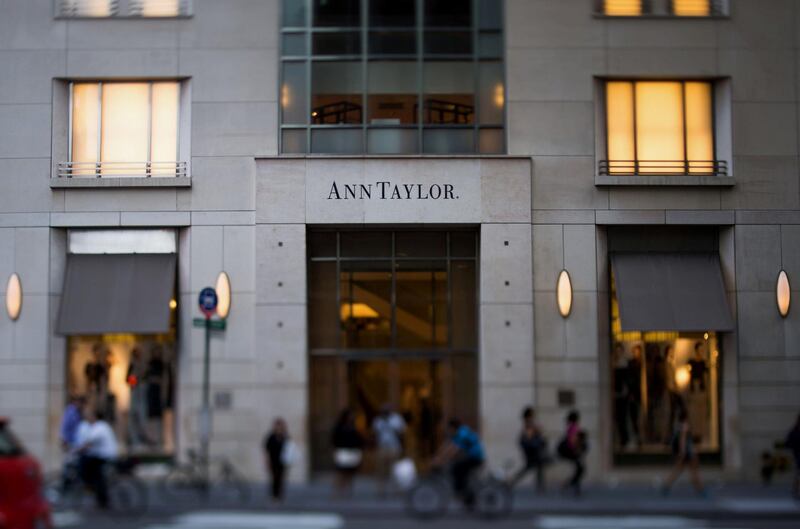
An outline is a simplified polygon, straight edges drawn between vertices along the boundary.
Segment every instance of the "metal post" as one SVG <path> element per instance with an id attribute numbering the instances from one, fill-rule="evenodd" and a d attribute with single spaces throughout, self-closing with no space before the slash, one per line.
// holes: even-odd
<path id="1" fill-rule="evenodd" d="M 211 319 L 206 316 L 205 325 L 205 341 L 204 352 L 203 375 L 202 402 L 200 439 L 201 443 L 201 459 L 203 482 L 203 488 L 206 495 L 209 495 L 210 491 L 209 460 L 209 451 L 211 427 L 210 396 L 210 378 L 209 374 L 210 362 L 210 343 Z"/>

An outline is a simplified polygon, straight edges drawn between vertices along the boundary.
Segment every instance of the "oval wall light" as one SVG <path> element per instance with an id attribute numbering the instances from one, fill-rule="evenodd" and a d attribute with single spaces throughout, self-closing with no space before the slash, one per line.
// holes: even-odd
<path id="1" fill-rule="evenodd" d="M 560 315 L 564 318 L 568 317 L 571 311 L 573 295 L 571 280 L 570 276 L 567 270 L 562 270 L 559 275 L 557 283 L 557 302 Z"/>
<path id="2" fill-rule="evenodd" d="M 787 273 L 783 270 L 781 270 L 778 276 L 776 288 L 776 299 L 779 312 L 781 316 L 785 318 L 789 314 L 791 299 L 791 291 L 789 279 Z"/>
<path id="3" fill-rule="evenodd" d="M 13 321 L 17 320 L 21 312 L 23 296 L 21 282 L 18 274 L 12 273 L 8 280 L 6 291 L 6 307 L 9 318 Z"/>
<path id="4" fill-rule="evenodd" d="M 216 311 L 219 317 L 223 319 L 228 317 L 231 305 L 231 289 L 230 280 L 228 274 L 223 271 L 217 277 L 215 288 L 218 300 Z"/>

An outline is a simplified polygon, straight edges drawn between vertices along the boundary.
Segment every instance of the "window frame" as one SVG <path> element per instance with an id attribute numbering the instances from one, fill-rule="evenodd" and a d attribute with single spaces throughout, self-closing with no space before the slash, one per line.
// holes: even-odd
<path id="1" fill-rule="evenodd" d="M 473 15 L 470 27 L 425 26 L 424 0 L 415 0 L 415 26 L 369 26 L 369 0 L 360 0 L 360 26 L 318 27 L 313 26 L 313 3 L 309 0 L 303 0 L 305 7 L 304 26 L 283 26 L 283 1 L 279 17 L 280 46 L 278 85 L 278 93 L 283 95 L 284 65 L 290 63 L 304 65 L 305 78 L 304 82 L 306 123 L 283 123 L 283 104 L 279 100 L 278 133 L 278 155 L 364 155 L 387 156 L 412 155 L 504 154 L 508 152 L 507 124 L 508 100 L 507 74 L 504 43 L 499 54 L 481 55 L 479 47 L 482 35 L 498 35 L 502 41 L 505 36 L 504 24 L 499 28 L 480 28 L 479 15 L 482 0 L 470 0 Z M 314 124 L 311 119 L 313 81 L 312 77 L 313 63 L 323 61 L 358 61 L 362 70 L 361 88 L 362 120 L 360 124 Z M 469 62 L 472 66 L 473 123 L 469 124 L 424 124 L 424 64 L 448 60 Z M 377 125 L 369 123 L 369 64 L 376 61 L 390 61 L 415 62 L 417 76 L 416 81 L 417 111 L 416 122 L 411 124 Z M 480 67 L 482 63 L 499 65 L 502 77 L 503 95 L 502 124 L 480 124 Z M 427 54 L 424 49 L 426 31 L 467 31 L 471 32 L 471 52 L 467 54 Z M 416 134 L 416 147 L 414 151 L 385 154 L 369 151 L 371 130 L 413 130 Z M 360 35 L 360 52 L 355 54 L 315 55 L 312 48 L 314 35 L 319 33 L 356 32 Z M 472 134 L 472 148 L 462 152 L 425 152 L 425 131 L 442 130 L 469 130 Z M 370 54 L 369 49 L 370 34 L 381 31 L 394 32 L 414 32 L 416 51 L 412 54 Z M 351 152 L 326 152 L 313 150 L 314 131 L 327 129 L 346 130 L 359 130 L 361 135 L 359 147 Z M 480 153 L 480 139 L 482 130 L 502 131 L 503 144 L 500 152 Z M 305 149 L 301 152 L 284 152 L 284 131 L 304 131 Z M 284 55 L 285 39 L 286 35 L 304 35 L 305 54 Z M 499 0 L 500 18 L 504 20 L 506 2 Z"/>
<path id="2" fill-rule="evenodd" d="M 720 116 L 721 92 L 726 89 L 725 79 L 713 78 L 647 78 L 625 77 L 596 78 L 596 104 L 598 120 L 596 147 L 596 185 L 614 184 L 628 180 L 630 184 L 664 183 L 733 185 L 730 153 L 720 145 L 726 135 L 720 128 L 724 124 Z M 681 83 L 681 106 L 683 113 L 682 133 L 684 158 L 675 162 L 683 162 L 685 170 L 681 173 L 667 170 L 662 172 L 652 171 L 640 172 L 637 145 L 637 109 L 635 97 L 636 83 Z M 634 96 L 632 112 L 633 124 L 634 160 L 616 160 L 620 162 L 633 162 L 635 170 L 631 172 L 612 172 L 610 168 L 611 160 L 609 154 L 609 132 L 607 96 L 607 85 L 612 82 L 632 84 Z M 688 159 L 688 145 L 686 115 L 686 83 L 701 82 L 710 84 L 711 99 L 710 103 L 711 117 L 712 160 L 699 160 L 712 163 L 711 170 L 707 172 L 691 172 L 691 163 Z"/>

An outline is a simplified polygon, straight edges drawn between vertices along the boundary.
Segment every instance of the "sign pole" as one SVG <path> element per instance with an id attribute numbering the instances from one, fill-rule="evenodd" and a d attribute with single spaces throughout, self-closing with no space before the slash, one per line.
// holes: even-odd
<path id="1" fill-rule="evenodd" d="M 210 319 L 208 316 L 205 321 L 205 338 L 203 372 L 202 407 L 203 425 L 201 435 L 201 449 L 203 480 L 203 485 L 206 496 L 210 496 L 210 478 L 209 471 L 210 463 L 209 459 L 210 455 L 210 432 L 211 428 L 210 403 L 210 336 L 211 332 Z"/>

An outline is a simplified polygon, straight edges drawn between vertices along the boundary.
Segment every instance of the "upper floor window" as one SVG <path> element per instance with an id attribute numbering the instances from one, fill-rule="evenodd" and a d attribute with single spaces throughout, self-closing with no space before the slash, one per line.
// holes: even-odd
<path id="1" fill-rule="evenodd" d="M 505 151 L 504 130 L 505 91 L 503 69 L 502 0 L 284 0 L 282 18 L 281 153 L 501 153 Z"/>
<path id="2" fill-rule="evenodd" d="M 718 160 L 715 133 L 715 108 L 714 83 L 707 81 L 606 81 L 605 88 L 606 159 L 600 162 L 600 174 L 615 175 L 671 174 L 694 175 L 726 175 L 728 163 Z"/>
<path id="3" fill-rule="evenodd" d="M 57 16 L 66 17 L 105 18 L 112 17 L 176 17 L 189 15 L 191 11 L 191 0 L 56 0 Z"/>
<path id="4" fill-rule="evenodd" d="M 75 82 L 70 85 L 71 105 L 69 135 L 69 162 L 60 164 L 58 176 L 73 177 L 87 176 L 102 177 L 149 177 L 186 176 L 186 163 L 179 163 L 179 125 L 180 83 L 176 81 L 149 82 Z"/>
<path id="5" fill-rule="evenodd" d="M 727 11 L 727 0 L 599 0 L 596 9 L 598 13 L 607 16 L 629 16 L 633 17 L 645 15 L 685 17 L 698 17 L 721 16 L 725 15 Z"/>

